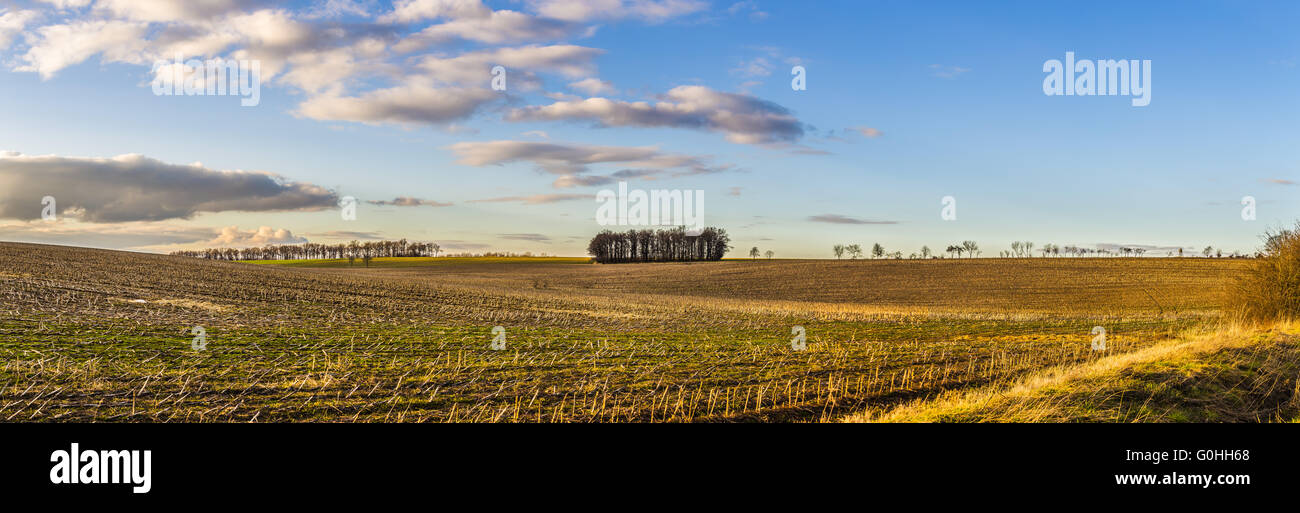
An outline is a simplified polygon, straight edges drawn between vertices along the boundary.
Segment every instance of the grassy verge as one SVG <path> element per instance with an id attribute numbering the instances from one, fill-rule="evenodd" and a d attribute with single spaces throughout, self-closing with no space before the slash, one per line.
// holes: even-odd
<path id="1" fill-rule="evenodd" d="M 1300 418 L 1300 329 L 1287 322 L 1268 328 L 1231 327 L 1205 330 L 1126 354 L 1111 356 L 1084 363 L 1054 367 L 1006 384 L 947 394 L 930 401 L 919 401 L 894 409 L 859 413 L 846 418 L 850 421 L 921 422 L 1251 422 L 1296 421 Z"/>

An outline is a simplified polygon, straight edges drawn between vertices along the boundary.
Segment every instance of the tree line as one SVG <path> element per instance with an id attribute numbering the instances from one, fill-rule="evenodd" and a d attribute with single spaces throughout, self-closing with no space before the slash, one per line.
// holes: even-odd
<path id="1" fill-rule="evenodd" d="M 1036 250 L 1044 257 L 1058 257 L 1062 255 L 1080 257 L 1144 256 L 1147 252 L 1147 248 L 1131 247 L 1121 247 L 1113 249 L 1093 249 L 1070 245 L 1064 247 L 1048 242 Z M 976 241 L 967 240 L 960 243 L 948 245 L 944 250 L 948 257 L 966 257 L 973 258 L 984 254 Z M 998 256 L 1002 258 L 1027 258 L 1033 256 L 1035 244 L 1027 241 L 1016 241 L 1011 243 L 1011 250 L 1000 251 Z M 832 247 L 832 253 L 838 260 L 846 256 L 852 259 L 858 259 L 867 254 L 859 244 L 837 244 Z M 887 252 L 881 244 L 875 243 L 869 252 L 872 259 L 904 259 L 902 251 Z M 935 253 L 927 246 L 923 246 L 920 251 L 909 254 L 908 259 L 931 259 L 943 257 Z M 1208 246 L 1200 252 L 1203 257 L 1225 258 L 1222 250 Z M 1233 252 L 1226 258 L 1249 258 L 1248 256 Z M 1180 248 L 1176 252 L 1176 256 L 1185 257 L 1184 250 Z M 1175 256 L 1175 251 L 1170 249 L 1165 256 Z"/>
<path id="2" fill-rule="evenodd" d="M 360 258 L 367 261 L 372 258 L 389 257 L 411 257 L 438 256 L 442 249 L 437 243 L 409 242 L 404 239 L 393 241 L 370 241 L 362 243 L 355 240 L 344 244 L 332 244 L 306 243 L 294 245 L 269 245 L 261 247 L 235 248 L 213 248 L 198 250 L 174 251 L 170 255 L 229 261 L 250 260 L 348 259 L 353 260 Z"/>
<path id="3" fill-rule="evenodd" d="M 669 229 L 651 230 L 631 230 L 624 232 L 602 231 L 591 240 L 587 251 L 598 263 L 713 261 L 721 260 L 731 248 L 729 237 L 724 229 L 710 227 L 703 229 L 699 235 L 688 235 L 683 227 Z"/>

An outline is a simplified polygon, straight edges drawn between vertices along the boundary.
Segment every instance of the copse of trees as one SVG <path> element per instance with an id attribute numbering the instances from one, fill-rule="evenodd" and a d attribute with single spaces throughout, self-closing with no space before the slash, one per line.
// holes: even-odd
<path id="1" fill-rule="evenodd" d="M 731 248 L 730 240 L 725 230 L 711 227 L 703 229 L 699 235 L 688 235 L 683 227 L 655 230 L 631 230 L 624 232 L 602 231 L 589 242 L 588 253 L 599 263 L 709 261 L 721 260 Z"/>
<path id="2" fill-rule="evenodd" d="M 213 248 L 198 250 L 175 251 L 170 255 L 219 260 L 233 261 L 242 260 L 292 260 L 315 259 L 347 259 L 351 262 L 359 258 L 367 262 L 371 259 L 383 257 L 413 257 L 436 256 L 441 252 L 441 247 L 436 243 L 408 242 L 405 238 L 394 241 L 370 241 L 362 243 L 355 240 L 345 244 L 333 244 L 307 243 L 292 245 L 269 245 L 261 247 L 235 248 Z"/>

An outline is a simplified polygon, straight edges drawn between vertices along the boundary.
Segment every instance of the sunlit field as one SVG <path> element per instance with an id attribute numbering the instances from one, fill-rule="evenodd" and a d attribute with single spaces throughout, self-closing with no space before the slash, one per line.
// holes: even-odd
<path id="1" fill-rule="evenodd" d="M 959 403 L 956 394 L 986 393 L 1084 366 L 1106 366 L 1156 353 L 1219 328 L 1226 283 L 1248 263 L 1230 259 L 1104 258 L 957 259 L 920 261 L 734 260 L 707 263 L 598 265 L 581 258 L 393 258 L 370 262 L 318 261 L 239 263 L 63 247 L 4 243 L 0 245 L 0 294 L 4 299 L 0 327 L 0 421 L 222 422 L 623 422 L 913 420 L 1126 420 L 1091 411 L 1027 417 L 960 407 L 961 415 L 931 408 Z M 505 329 L 505 350 L 491 350 L 496 325 Z M 1097 326 L 1105 329 L 1105 351 L 1092 350 Z M 798 326 L 806 333 L 806 351 L 792 348 Z M 194 327 L 203 327 L 203 347 L 197 350 Z M 1171 420 L 1152 413 L 1127 420 Z"/>

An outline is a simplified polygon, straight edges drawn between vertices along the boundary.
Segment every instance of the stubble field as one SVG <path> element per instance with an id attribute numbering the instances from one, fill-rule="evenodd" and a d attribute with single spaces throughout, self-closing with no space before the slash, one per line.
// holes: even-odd
<path id="1" fill-rule="evenodd" d="M 584 259 L 378 259 L 369 268 L 345 262 L 299 262 L 292 266 L 244 264 L 64 247 L 0 243 L 0 421 L 255 422 L 624 422 L 901 420 L 883 414 L 941 403 L 961 395 L 1009 387 L 1048 372 L 1139 357 L 1218 329 L 1225 283 L 1247 263 L 1213 259 L 992 259 L 913 261 L 762 260 L 683 264 L 591 265 Z M 954 417 L 926 410 L 924 420 L 1024 420 L 993 415 Z M 1079 420 L 1143 420 L 1151 412 L 1124 410 L 1120 418 L 1078 416 Z M 807 350 L 792 350 L 792 328 L 805 329 Z M 1095 326 L 1106 329 L 1106 351 L 1092 351 Z M 505 329 L 505 350 L 490 350 L 496 325 Z M 205 347 L 196 351 L 193 327 L 203 327 Z"/>

